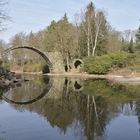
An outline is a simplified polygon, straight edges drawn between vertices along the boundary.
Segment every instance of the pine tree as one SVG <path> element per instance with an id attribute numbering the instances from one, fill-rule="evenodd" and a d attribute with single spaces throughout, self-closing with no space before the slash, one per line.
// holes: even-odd
<path id="1" fill-rule="evenodd" d="M 140 26 L 139 28 L 135 36 L 136 36 L 136 47 L 137 51 L 140 51 Z"/>
<path id="2" fill-rule="evenodd" d="M 95 8 L 92 2 L 87 6 L 85 14 L 85 18 L 82 24 L 84 25 L 82 25 L 83 27 L 85 32 L 86 38 L 87 53 L 87 56 L 90 56 L 91 54 L 91 49 L 92 49 L 94 45 L 95 31 Z"/>
<path id="3" fill-rule="evenodd" d="M 96 55 L 102 55 L 107 53 L 107 49 L 106 47 L 108 40 L 108 25 L 105 15 L 103 11 L 98 11 L 96 15 L 96 34 L 97 38 L 95 38 L 94 45 L 93 51 L 94 49 L 94 51 L 92 55 L 94 56 L 96 52 Z M 96 45 L 95 43 L 96 41 Z"/>
<path id="4" fill-rule="evenodd" d="M 108 25 L 104 11 L 99 10 L 97 11 L 94 6 L 92 2 L 87 6 L 85 13 L 84 14 L 84 20 L 82 22 L 80 27 L 82 27 L 81 30 L 83 27 L 83 31 L 81 31 L 82 35 L 82 39 L 80 40 L 85 40 L 79 45 L 86 48 L 82 49 L 84 48 L 81 49 L 83 53 L 83 49 L 84 50 L 86 51 L 86 55 L 89 56 L 101 55 L 107 53 L 106 44 L 107 46 L 108 38 Z M 84 41 L 85 42 L 87 43 L 85 45 Z"/>
<path id="5" fill-rule="evenodd" d="M 136 42 L 139 43 L 140 43 L 140 26 L 136 34 Z"/>
<path id="6" fill-rule="evenodd" d="M 130 53 L 134 53 L 133 46 L 133 38 L 131 38 L 128 48 L 128 52 Z"/>
<path id="7" fill-rule="evenodd" d="M 76 27 L 71 24 L 68 20 L 67 15 L 65 14 L 62 19 L 57 22 L 52 22 L 50 26 L 48 28 L 44 36 L 44 39 L 46 47 L 46 51 L 57 51 L 61 53 L 63 58 L 64 63 L 68 68 L 68 72 L 70 69 L 70 67 L 69 67 L 71 60 L 77 56 L 78 52 L 77 47 L 78 49 L 78 39 L 76 33 Z"/>

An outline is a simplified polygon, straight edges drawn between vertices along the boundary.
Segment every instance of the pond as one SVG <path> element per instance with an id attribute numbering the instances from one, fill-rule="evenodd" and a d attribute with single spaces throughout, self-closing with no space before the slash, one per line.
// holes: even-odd
<path id="1" fill-rule="evenodd" d="M 28 76 L 29 81 L 14 86 L 6 89 L 0 89 L 0 140 L 68 140 L 133 140 L 140 140 L 140 85 L 124 85 L 101 79 L 85 79 L 61 77 L 40 77 Z"/>

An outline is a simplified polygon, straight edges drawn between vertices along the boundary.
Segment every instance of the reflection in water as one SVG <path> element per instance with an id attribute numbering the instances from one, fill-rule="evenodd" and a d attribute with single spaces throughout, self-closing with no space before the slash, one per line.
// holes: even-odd
<path id="1" fill-rule="evenodd" d="M 26 104 L 30 104 L 39 100 L 45 96 L 49 91 L 51 87 L 51 83 L 52 84 L 48 77 L 45 77 L 43 80 L 45 83 L 46 84 L 44 88 L 43 85 L 39 84 L 40 83 L 35 83 L 31 81 L 16 85 L 15 85 L 14 89 L 13 87 L 5 93 L 2 95 L 2 99 L 9 103 L 12 103 L 21 105 Z M 16 99 L 15 101 L 12 99 Z M 30 90 L 31 88 L 32 92 Z M 16 100 L 20 99 L 19 100 L 19 101 Z"/>
<path id="2" fill-rule="evenodd" d="M 110 140 L 110 134 L 108 131 L 111 127 L 112 122 L 121 115 L 126 116 L 137 116 L 140 124 L 140 104 L 139 100 L 140 94 L 140 87 L 138 86 L 117 85 L 108 81 L 104 80 L 85 80 L 69 78 L 53 78 L 49 79 L 45 77 L 37 77 L 32 81 L 26 82 L 19 86 L 14 87 L 5 91 L 1 94 L 3 99 L 9 102 L 13 108 L 19 111 L 24 110 L 34 112 L 45 118 L 48 121 L 52 128 L 59 128 L 60 135 L 64 135 L 67 136 L 60 139 L 68 139 L 69 136 L 72 139 L 79 139 L 94 140 L 101 139 Z M 69 135 L 69 129 L 73 130 L 74 135 Z M 140 139 L 140 134 L 136 134 L 135 140 Z M 122 133 L 123 140 L 127 134 Z M 132 125 L 128 127 L 133 127 Z M 46 139 L 47 137 L 42 138 Z M 53 133 L 52 138 L 54 134 Z M 59 137 L 56 138 L 59 139 Z"/>

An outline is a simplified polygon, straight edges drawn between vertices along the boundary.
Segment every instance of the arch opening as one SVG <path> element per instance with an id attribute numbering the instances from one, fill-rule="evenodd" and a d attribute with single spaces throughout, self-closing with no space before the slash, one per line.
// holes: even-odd
<path id="1" fill-rule="evenodd" d="M 74 68 L 77 69 L 81 68 L 83 65 L 83 61 L 80 59 L 75 59 L 73 63 Z"/>
<path id="2" fill-rule="evenodd" d="M 74 84 L 75 89 L 77 89 L 78 90 L 82 88 L 82 87 L 76 80 Z"/>
<path id="3" fill-rule="evenodd" d="M 50 73 L 50 70 L 48 65 L 47 64 L 45 65 L 44 66 L 42 70 L 42 73 L 45 74 L 46 73 Z"/>
<path id="4" fill-rule="evenodd" d="M 22 83 L 21 85 L 21 83 L 17 85 L 14 86 L 16 87 L 13 87 L 13 91 L 12 90 L 9 92 L 7 92 L 7 91 L 3 93 L 1 97 L 2 97 L 2 99 L 6 101 L 8 103 L 13 104 L 24 105 L 31 104 L 40 100 L 47 94 L 48 94 L 48 93 L 52 87 L 52 82 L 50 78 L 48 77 L 43 77 L 43 81 L 48 85 L 40 92 L 42 93 L 40 93 L 34 97 L 30 96 L 26 96 L 30 98 L 25 100 L 26 101 L 22 100 L 23 95 L 22 97 L 22 95 L 24 94 L 20 95 L 21 93 L 25 93 L 25 95 L 27 91 L 24 85 L 26 83 Z M 18 92 L 19 96 L 18 94 L 19 98 L 15 98 L 14 100 L 14 95 L 12 97 L 11 94 L 13 94 L 16 93 L 16 94 L 16 97 Z M 19 89 L 18 91 L 17 89 L 17 93 L 16 91 L 15 93 L 14 88 L 17 88 L 19 87 Z M 31 86 L 29 85 L 33 86 L 33 84 L 27 83 L 26 85 Z M 21 99 L 19 100 L 17 102 L 17 99 Z M 24 89 L 22 90 L 20 90 L 20 89 Z M 8 88 L 7 90 L 9 90 Z M 38 94 L 38 91 L 37 92 Z"/>
<path id="5" fill-rule="evenodd" d="M 35 52 L 41 56 L 47 63 L 43 68 L 42 71 L 44 73 L 48 73 L 52 72 L 53 68 L 52 64 L 48 56 L 46 55 L 48 54 L 46 54 L 40 50 L 36 48 L 27 46 L 21 46 L 19 47 L 11 47 L 5 50 L 4 53 L 5 54 L 9 53 L 11 51 L 19 49 L 26 49 L 31 50 Z"/>
<path id="6" fill-rule="evenodd" d="M 75 68 L 76 68 L 82 64 L 82 62 L 78 60 L 74 63 Z"/>

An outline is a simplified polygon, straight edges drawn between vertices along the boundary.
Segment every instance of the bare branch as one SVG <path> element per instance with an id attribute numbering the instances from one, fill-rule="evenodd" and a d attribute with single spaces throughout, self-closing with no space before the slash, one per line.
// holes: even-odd
<path id="1" fill-rule="evenodd" d="M 0 0 L 0 31 L 2 31 L 6 29 L 5 26 L 5 21 L 9 20 L 11 18 L 8 16 L 7 15 L 5 7 L 8 3 L 8 0 Z"/>

